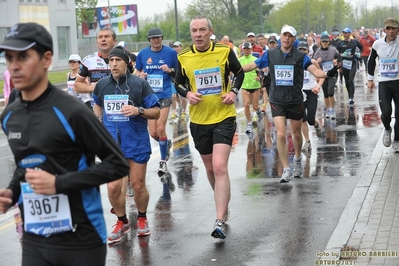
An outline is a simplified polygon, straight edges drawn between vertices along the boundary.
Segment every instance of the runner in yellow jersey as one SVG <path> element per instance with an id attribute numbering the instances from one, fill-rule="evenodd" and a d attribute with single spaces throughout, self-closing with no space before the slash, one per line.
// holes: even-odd
<path id="1" fill-rule="evenodd" d="M 177 92 L 188 99 L 190 103 L 190 129 L 196 148 L 200 153 L 206 169 L 208 179 L 214 192 L 216 208 L 216 220 L 211 235 L 216 238 L 225 239 L 224 223 L 228 220 L 228 205 L 230 198 L 230 183 L 228 171 L 228 163 L 233 137 L 236 130 L 236 117 L 235 100 L 244 78 L 244 73 L 240 64 L 232 49 L 223 44 L 212 43 L 210 39 L 213 33 L 212 23 L 207 17 L 197 16 L 190 21 L 190 28 L 193 45 L 182 50 L 178 56 L 178 67 L 175 78 Z M 229 76 L 230 71 L 234 73 L 236 77 L 234 87 L 230 89 Z M 182 85 L 187 83 L 187 89 Z"/>

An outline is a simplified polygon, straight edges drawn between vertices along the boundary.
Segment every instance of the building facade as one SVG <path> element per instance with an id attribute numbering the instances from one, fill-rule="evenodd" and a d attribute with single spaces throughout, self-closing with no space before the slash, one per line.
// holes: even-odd
<path id="1" fill-rule="evenodd" d="M 10 28 L 13 25 L 20 22 L 35 22 L 44 26 L 52 35 L 54 51 L 52 68 L 66 68 L 68 65 L 68 59 L 70 54 L 74 53 L 78 53 L 77 30 L 76 21 L 75 0 L 0 0 L 0 10 L 2 10 L 2 14 L 0 17 L 0 40 L 2 41 Z"/>

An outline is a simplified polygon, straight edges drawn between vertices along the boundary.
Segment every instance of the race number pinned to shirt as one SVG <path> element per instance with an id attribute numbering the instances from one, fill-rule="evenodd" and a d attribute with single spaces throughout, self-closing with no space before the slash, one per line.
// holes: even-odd
<path id="1" fill-rule="evenodd" d="M 73 231 L 72 221 L 69 203 L 68 196 L 64 194 L 47 195 L 35 194 L 29 183 L 21 183 L 21 191 L 24 207 L 24 228 L 26 232 L 47 237 L 53 234 L 64 233 L 64 232 Z"/>
<path id="2" fill-rule="evenodd" d="M 211 95 L 220 94 L 222 90 L 222 81 L 220 67 L 214 67 L 216 68 L 212 68 L 196 70 L 194 72 L 195 79 L 197 91 L 203 95 Z"/>
<path id="3" fill-rule="evenodd" d="M 294 66 L 292 65 L 276 65 L 275 68 L 275 77 L 276 85 L 279 86 L 293 86 L 294 74 Z"/>
<path id="4" fill-rule="evenodd" d="M 73 80 L 69 80 L 71 81 L 67 81 L 67 90 L 68 94 L 72 95 L 70 96 L 78 97 L 79 95 L 76 91 L 75 93 L 74 87 L 75 81 Z"/>
<path id="5" fill-rule="evenodd" d="M 380 62 L 380 73 L 382 76 L 389 77 L 395 77 L 398 73 L 398 63 L 396 58 L 391 58 L 387 59 L 381 59 Z"/>
<path id="6" fill-rule="evenodd" d="M 124 105 L 128 105 L 128 95 L 105 95 L 104 98 L 104 108 L 106 116 L 108 121 L 114 122 L 129 121 L 129 117 L 122 114 L 122 108 Z"/>
<path id="7" fill-rule="evenodd" d="M 147 81 L 155 93 L 163 92 L 163 75 L 157 74 L 148 74 L 147 79 Z"/>
<path id="8" fill-rule="evenodd" d="M 303 83 L 309 83 L 310 73 L 308 71 L 304 71 L 304 78 Z"/>
<path id="9" fill-rule="evenodd" d="M 352 60 L 348 60 L 344 59 L 342 63 L 343 68 L 350 70 L 352 69 L 352 65 L 353 61 Z"/>
<path id="10" fill-rule="evenodd" d="M 326 72 L 332 69 L 333 67 L 333 62 L 331 61 L 327 62 L 322 63 L 322 68 L 324 72 Z"/>

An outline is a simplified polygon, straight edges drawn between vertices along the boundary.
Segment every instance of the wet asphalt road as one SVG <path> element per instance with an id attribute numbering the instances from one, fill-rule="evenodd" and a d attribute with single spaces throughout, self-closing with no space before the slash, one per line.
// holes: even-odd
<path id="1" fill-rule="evenodd" d="M 148 165 L 147 184 L 151 196 L 147 214 L 151 231 L 150 237 L 138 238 L 134 229 L 119 244 L 108 247 L 107 265 L 298 265 L 302 266 L 313 265 L 318 251 L 323 251 L 359 178 L 360 173 L 372 152 L 382 131 L 376 89 L 372 92 L 367 91 L 364 70 L 360 70 L 356 76 L 355 106 L 349 108 L 346 90 L 339 86 L 336 90 L 337 121 L 324 119 L 323 100 L 320 96 L 317 117 L 323 126 L 323 135 L 317 138 L 314 128 L 310 129 L 312 148 L 312 154 L 303 154 L 304 178 L 294 179 L 289 184 L 279 184 L 282 169 L 276 150 L 266 144 L 264 139 L 273 144 L 273 129 L 265 132 L 265 125 L 273 126 L 263 118 L 252 137 L 244 134 L 246 123 L 243 116 L 242 101 L 237 102 L 238 118 L 238 128 L 229 164 L 232 196 L 229 207 L 231 215 L 227 228 L 227 240 L 215 240 L 210 235 L 215 217 L 214 201 L 201 159 L 194 147 L 191 137 L 187 130 L 188 122 L 180 122 L 168 125 L 168 134 L 173 140 L 173 154 L 168 165 L 175 188 L 172 192 L 167 185 L 162 185 L 156 173 L 159 159 L 158 147 L 153 140 L 153 155 Z M 12 217 L 13 211 L 0 216 L 0 265 L 19 265 L 21 252 Z M 13 160 L 4 134 L 0 132 L 0 187 L 4 187 L 9 181 L 13 168 Z M 104 212 L 109 232 L 117 219 L 109 211 L 110 207 L 106 194 L 106 187 L 102 186 Z M 132 221 L 136 220 L 137 213 L 132 199 L 128 198 L 127 210 Z M 288 142 L 293 158 L 292 139 L 288 133 Z M 271 121 L 269 112 L 266 117 Z"/>

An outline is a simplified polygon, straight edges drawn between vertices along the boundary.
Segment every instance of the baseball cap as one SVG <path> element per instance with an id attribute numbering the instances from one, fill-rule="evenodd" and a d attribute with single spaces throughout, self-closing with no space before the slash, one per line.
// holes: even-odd
<path id="1" fill-rule="evenodd" d="M 121 46 L 126 47 L 127 46 L 126 43 L 127 42 L 121 41 L 118 43 L 118 46 Z"/>
<path id="2" fill-rule="evenodd" d="M 0 45 L 0 52 L 5 50 L 20 51 L 24 51 L 29 49 L 37 44 L 52 52 L 53 54 L 53 43 L 52 38 L 50 34 L 45 27 L 39 24 L 32 22 L 27 23 L 18 23 L 12 26 L 6 36 L 4 40 Z"/>
<path id="3" fill-rule="evenodd" d="M 179 41 L 175 41 L 177 42 L 174 42 L 172 46 L 182 46 L 182 43 Z"/>
<path id="4" fill-rule="evenodd" d="M 283 27 L 281 31 L 281 34 L 288 32 L 289 33 L 293 36 L 296 36 L 297 32 L 296 32 L 295 28 L 294 28 L 291 26 L 287 25 Z"/>
<path id="5" fill-rule="evenodd" d="M 351 33 L 352 32 L 350 28 L 346 28 L 342 30 L 342 32 L 347 33 Z"/>
<path id="6" fill-rule="evenodd" d="M 336 29 L 335 28 L 332 32 L 333 35 L 339 35 L 339 31 Z"/>
<path id="7" fill-rule="evenodd" d="M 243 50 L 245 48 L 252 49 L 252 44 L 249 42 L 245 42 L 242 46 Z"/>
<path id="8" fill-rule="evenodd" d="M 320 41 L 330 41 L 329 35 L 327 34 L 322 34 L 320 38 Z"/>
<path id="9" fill-rule="evenodd" d="M 215 35 L 211 35 L 210 38 L 210 40 L 215 40 L 216 38 L 216 36 Z"/>
<path id="10" fill-rule="evenodd" d="M 68 61 L 82 62 L 81 61 L 81 57 L 77 54 L 72 54 L 69 56 L 69 60 Z"/>
<path id="11" fill-rule="evenodd" d="M 390 27 L 394 27 L 395 28 L 399 27 L 399 23 L 397 19 L 392 18 L 388 18 L 384 20 L 384 28 Z"/>
<path id="12" fill-rule="evenodd" d="M 163 37 L 163 34 L 161 29 L 159 28 L 152 28 L 148 31 L 147 35 L 147 39 L 148 38 Z"/>
<path id="13" fill-rule="evenodd" d="M 247 37 L 251 36 L 255 37 L 256 36 L 255 33 L 251 32 L 250 31 L 247 35 Z"/>
<path id="14" fill-rule="evenodd" d="M 268 43 L 277 42 L 277 40 L 275 36 L 270 36 L 268 40 Z"/>
<path id="15" fill-rule="evenodd" d="M 309 46 L 307 42 L 303 41 L 299 42 L 297 49 L 305 49 L 309 50 Z"/>

